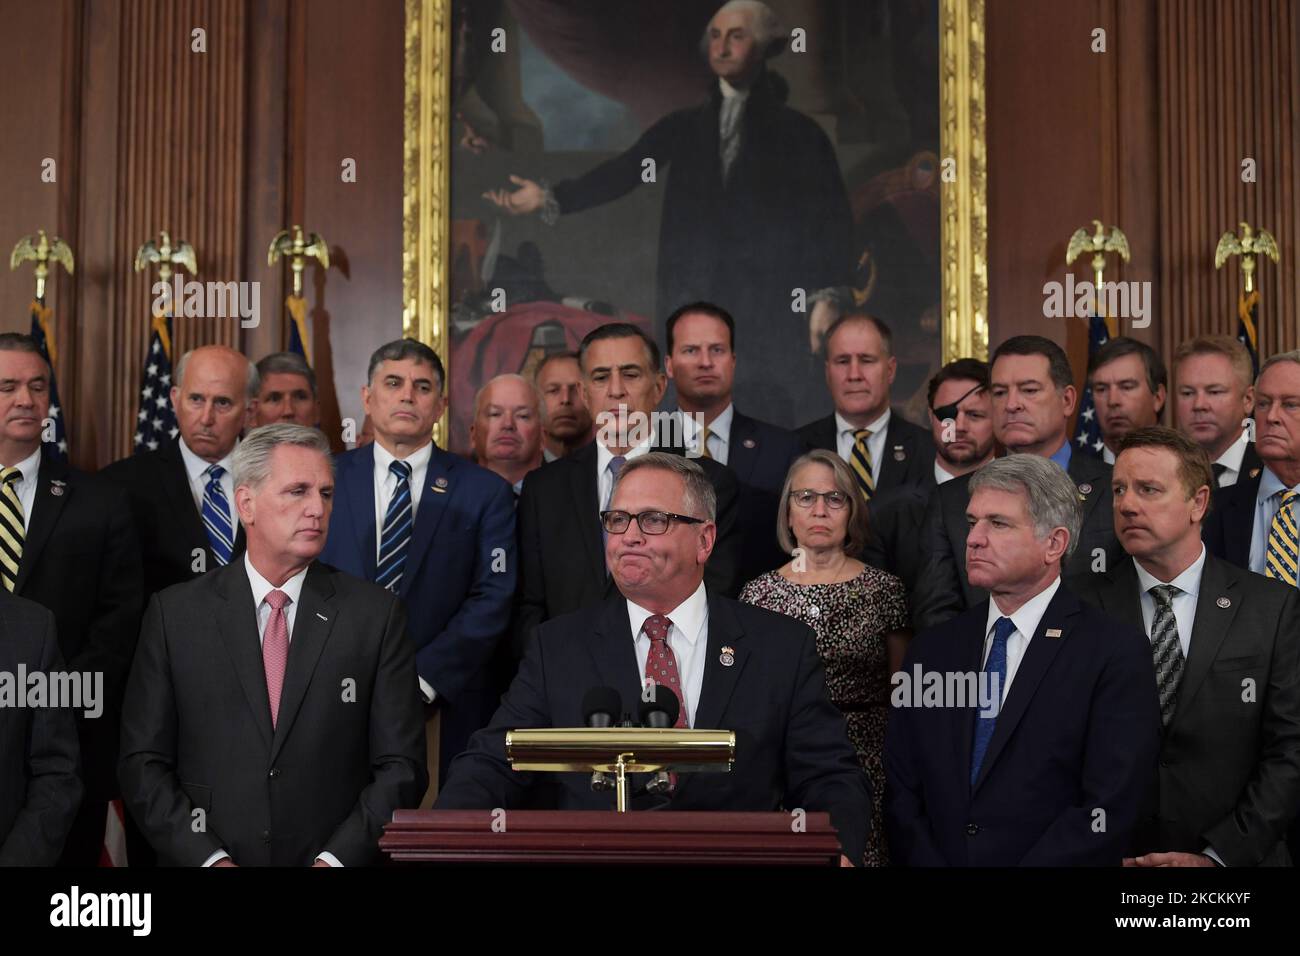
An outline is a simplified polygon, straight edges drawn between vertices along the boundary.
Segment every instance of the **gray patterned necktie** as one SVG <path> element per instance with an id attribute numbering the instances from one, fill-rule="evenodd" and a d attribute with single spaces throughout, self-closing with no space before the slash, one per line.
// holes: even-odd
<path id="1" fill-rule="evenodd" d="M 722 165 L 722 177 L 725 182 L 740 150 L 740 122 L 745 100 L 739 95 L 723 98 L 720 117 L 720 157 Z"/>
<path id="2" fill-rule="evenodd" d="M 1184 666 L 1184 657 L 1179 639 L 1177 623 L 1172 604 L 1173 597 L 1182 591 L 1171 585 L 1157 585 L 1149 589 L 1156 605 L 1150 636 L 1160 702 L 1162 725 L 1167 728 L 1174 713 L 1178 688 Z"/>

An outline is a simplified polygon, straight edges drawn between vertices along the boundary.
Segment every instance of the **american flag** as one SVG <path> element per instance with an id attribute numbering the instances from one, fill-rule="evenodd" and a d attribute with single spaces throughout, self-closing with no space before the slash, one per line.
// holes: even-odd
<path id="1" fill-rule="evenodd" d="M 142 373 L 139 409 L 134 437 L 134 448 L 136 452 L 156 450 L 165 442 L 175 439 L 180 431 L 170 399 L 170 390 L 172 383 L 172 364 L 170 356 L 171 330 L 171 317 L 154 316 L 153 330 Z"/>
<path id="2" fill-rule="evenodd" d="M 1101 434 L 1094 401 L 1090 386 L 1085 382 L 1078 416 L 1074 441 L 1076 448 L 1100 459 L 1104 446 L 1104 442 Z M 1101 316 L 1093 315 L 1089 321 L 1089 359 L 1109 340 L 1111 333 L 1107 321 Z"/>
<path id="3" fill-rule="evenodd" d="M 31 336 L 50 368 L 49 394 L 50 402 L 48 414 L 54 425 L 54 442 L 44 442 L 45 454 L 56 460 L 66 460 L 68 448 L 64 422 L 52 355 L 51 338 L 46 333 L 51 312 L 38 298 L 31 303 Z"/>
<path id="4" fill-rule="evenodd" d="M 1237 338 L 1246 348 L 1250 355 L 1254 376 L 1258 378 L 1259 368 L 1259 362 L 1257 328 L 1257 310 L 1260 297 L 1259 290 L 1255 289 L 1249 295 L 1243 291 L 1239 294 L 1238 313 L 1239 318 Z"/>

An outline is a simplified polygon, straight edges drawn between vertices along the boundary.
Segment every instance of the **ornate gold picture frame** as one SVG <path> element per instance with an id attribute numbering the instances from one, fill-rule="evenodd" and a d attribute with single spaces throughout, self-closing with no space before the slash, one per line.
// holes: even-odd
<path id="1" fill-rule="evenodd" d="M 945 169 L 941 229 L 943 361 L 965 356 L 988 358 L 987 222 L 984 86 L 984 0 L 940 0 L 940 101 L 941 149 Z M 449 212 L 451 121 L 449 114 L 451 47 L 451 0 L 406 0 L 405 73 L 403 332 L 432 346 L 447 364 L 448 377 L 456 374 L 449 364 Z"/>

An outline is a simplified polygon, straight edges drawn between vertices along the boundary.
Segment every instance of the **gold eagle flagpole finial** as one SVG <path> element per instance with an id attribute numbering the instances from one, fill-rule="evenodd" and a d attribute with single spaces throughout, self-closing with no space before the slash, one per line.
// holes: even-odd
<path id="1" fill-rule="evenodd" d="M 1233 255 L 1241 255 L 1241 270 L 1244 281 L 1244 291 L 1248 295 L 1255 290 L 1254 275 L 1257 266 L 1256 257 L 1260 255 L 1266 256 L 1276 263 L 1280 261 L 1280 250 L 1272 234 L 1266 229 L 1254 230 L 1247 222 L 1239 222 L 1240 235 L 1235 235 L 1230 231 L 1225 232 L 1220 239 L 1216 248 L 1214 264 L 1217 270 Z"/>
<path id="2" fill-rule="evenodd" d="M 39 230 L 35 236 L 26 236 L 19 240 L 11 253 L 10 270 L 17 269 L 20 264 L 27 261 L 35 261 L 35 299 L 43 305 L 45 297 L 45 289 L 51 262 L 61 264 L 70 276 L 74 271 L 74 258 L 71 249 L 66 242 L 58 237 L 49 238 L 44 230 Z"/>
<path id="3" fill-rule="evenodd" d="M 134 265 L 135 271 L 141 271 L 151 264 L 158 263 L 160 280 L 166 282 L 170 280 L 174 265 L 182 266 L 191 276 L 197 272 L 195 251 L 187 241 L 179 240 L 174 243 L 166 230 L 161 230 L 157 242 L 151 239 L 142 244 L 136 253 Z"/>
<path id="4" fill-rule="evenodd" d="M 273 265 L 282 254 L 288 259 L 292 270 L 292 295 L 301 299 L 303 280 L 303 272 L 307 258 L 316 258 L 323 269 L 329 270 L 329 253 L 327 244 L 318 233 L 305 234 L 301 226 L 295 225 L 289 229 L 283 230 L 272 239 L 268 251 L 268 266 Z"/>
<path id="5" fill-rule="evenodd" d="M 1094 273 L 1094 281 L 1099 312 L 1104 301 L 1101 291 L 1103 284 L 1107 253 L 1115 253 L 1124 261 L 1130 261 L 1130 248 L 1125 234 L 1116 226 L 1112 225 L 1108 231 L 1100 220 L 1092 220 L 1094 229 L 1091 234 L 1083 227 L 1077 229 L 1068 242 L 1065 260 L 1068 266 L 1082 255 L 1088 252 L 1092 252 L 1091 267 Z"/>

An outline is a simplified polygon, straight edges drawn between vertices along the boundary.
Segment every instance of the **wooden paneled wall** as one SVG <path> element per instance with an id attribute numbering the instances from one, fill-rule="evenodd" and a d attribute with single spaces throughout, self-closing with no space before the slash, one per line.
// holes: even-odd
<path id="1" fill-rule="evenodd" d="M 322 383 L 323 427 L 338 447 L 341 417 L 361 418 L 358 393 L 370 349 L 401 334 L 402 98 L 403 5 L 400 0 L 356 4 L 345 0 L 57 0 L 44 4 L 0 0 L 0 58 L 12 71 L 0 115 L 0 209 L 5 209 L 3 244 L 43 227 L 70 241 L 78 259 L 74 278 L 58 275 L 47 296 L 56 316 L 58 373 L 74 464 L 93 469 L 129 452 L 149 326 L 153 276 L 133 272 L 135 249 L 162 228 L 196 247 L 199 280 L 259 282 L 260 326 L 242 330 L 237 318 L 176 319 L 174 355 L 203 343 L 228 343 L 254 358 L 285 347 L 285 267 L 266 265 L 266 244 L 279 229 L 296 222 L 327 237 L 335 267 L 322 276 L 309 266 L 305 291 L 315 325 L 315 366 Z M 32 271 L 0 274 L 0 329 L 27 331 Z M 345 156 L 358 159 L 357 183 L 342 184 L 339 165 Z M 58 182 L 41 183 L 41 160 L 58 160 Z M 206 53 L 191 48 L 194 28 L 206 30 Z M 332 344 L 341 337 L 333 315 L 347 323 L 341 349 Z"/>
<path id="2" fill-rule="evenodd" d="M 1297 72 L 1300 68 L 1300 11 L 1295 0 L 1091 0 L 1067 4 L 988 0 L 986 74 L 989 160 L 990 328 L 992 345 L 1018 333 L 1040 333 L 1066 343 L 1080 381 L 1087 361 L 1086 322 L 1043 318 L 1043 283 L 1065 277 L 1064 253 L 1069 234 L 1095 217 L 1121 226 L 1131 242 L 1133 261 L 1108 270 L 1106 278 L 1153 282 L 1154 314 L 1150 328 L 1124 330 L 1170 355 L 1178 342 L 1196 333 L 1235 332 L 1239 268 L 1236 260 L 1216 274 L 1212 260 L 1218 237 L 1242 218 L 1273 231 L 1283 251 L 1282 265 L 1262 265 L 1261 352 L 1267 354 L 1297 346 L 1297 258 L 1300 254 L 1300 172 L 1297 168 Z M 1241 182 L 1241 160 L 1249 155 L 1257 161 L 1258 182 Z M 1095 29 L 1105 29 L 1106 53 L 1091 50 Z M 1086 262 L 1072 268 L 1078 280 L 1088 273 Z"/>
<path id="3" fill-rule="evenodd" d="M 1241 219 L 1272 231 L 1283 253 L 1280 265 L 1262 261 L 1258 268 L 1260 353 L 1264 356 L 1298 347 L 1296 261 L 1300 251 L 1300 170 L 1296 170 L 1300 93 L 1300 12 L 1293 0 L 1186 0 L 1158 4 L 1160 181 L 1158 191 L 1162 255 L 1160 273 L 1164 313 L 1161 344 L 1170 351 L 1180 340 L 1204 332 L 1236 333 L 1236 298 L 1241 287 L 1239 258 L 1233 258 L 1216 272 L 1211 257 L 1224 231 L 1237 231 Z M 1253 159 L 1255 182 L 1243 181 L 1243 162 Z"/>

